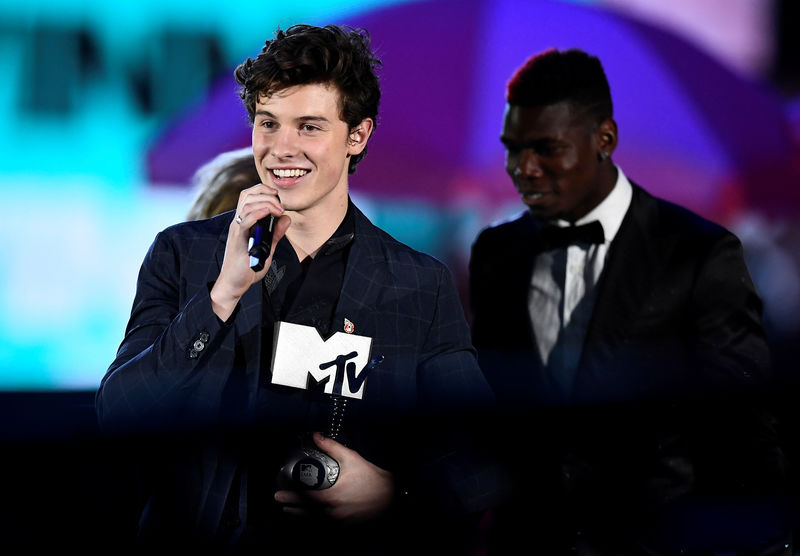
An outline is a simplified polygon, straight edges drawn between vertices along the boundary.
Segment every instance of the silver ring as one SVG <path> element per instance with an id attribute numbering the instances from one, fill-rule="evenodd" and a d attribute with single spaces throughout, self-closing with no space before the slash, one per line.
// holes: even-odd
<path id="1" fill-rule="evenodd" d="M 237 215 L 235 219 L 235 220 L 237 223 L 237 224 L 241 225 L 243 221 L 242 217 L 239 215 Z"/>

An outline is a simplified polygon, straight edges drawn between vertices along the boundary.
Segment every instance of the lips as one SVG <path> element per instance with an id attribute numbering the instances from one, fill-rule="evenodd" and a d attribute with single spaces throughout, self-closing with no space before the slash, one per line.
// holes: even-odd
<path id="1" fill-rule="evenodd" d="M 299 168 L 275 168 L 270 170 L 275 178 L 288 178 L 301 177 L 308 173 L 308 170 Z"/>
<path id="2" fill-rule="evenodd" d="M 273 168 L 268 170 L 272 177 L 272 181 L 276 186 L 285 188 L 293 186 L 302 180 L 305 176 L 309 174 L 310 170 L 299 168 Z"/>
<path id="3" fill-rule="evenodd" d="M 541 202 L 549 196 L 551 192 L 549 191 L 518 189 L 522 199 L 523 203 L 528 204 L 536 204 Z"/>

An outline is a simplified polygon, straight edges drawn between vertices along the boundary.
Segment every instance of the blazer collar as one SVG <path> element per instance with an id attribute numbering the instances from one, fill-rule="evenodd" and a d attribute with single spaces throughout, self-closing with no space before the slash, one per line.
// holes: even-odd
<path id="1" fill-rule="evenodd" d="M 345 319 L 354 324 L 353 333 L 372 336 L 377 328 L 375 308 L 386 285 L 394 281 L 390 271 L 381 231 L 373 225 L 354 204 L 352 207 L 355 230 L 355 236 L 348 258 L 343 285 L 334 316 L 333 331 L 344 331 Z M 261 285 L 253 285 L 242 297 L 234 325 L 239 335 L 248 335 L 261 326 L 263 293 Z M 219 234 L 217 247 L 215 251 L 215 265 L 210 265 L 207 281 L 212 283 L 217 277 L 221 269 L 228 235 L 228 227 L 235 213 L 230 212 L 225 220 L 227 224 Z M 257 371 L 260 358 L 261 336 L 245 344 L 247 371 Z"/>
<path id="2" fill-rule="evenodd" d="M 355 228 L 355 237 L 348 257 L 344 280 L 335 312 L 332 332 L 343 331 L 346 322 L 353 323 L 352 333 L 373 337 L 377 329 L 377 308 L 381 295 L 385 294 L 385 287 L 394 281 L 390 271 L 382 234 L 357 207 L 352 205 Z"/>

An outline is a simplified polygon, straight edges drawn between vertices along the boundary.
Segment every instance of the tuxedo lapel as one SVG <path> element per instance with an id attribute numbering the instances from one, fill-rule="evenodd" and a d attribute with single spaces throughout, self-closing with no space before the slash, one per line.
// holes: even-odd
<path id="1" fill-rule="evenodd" d="M 632 335 L 630 330 L 636 326 L 636 316 L 647 301 L 654 279 L 660 271 L 663 259 L 660 239 L 652 232 L 658 217 L 655 200 L 634 184 L 634 193 L 631 205 L 611 246 L 598 287 L 595 305 L 587 331 L 576 378 L 576 394 L 579 398 L 581 387 L 592 388 L 596 378 L 594 374 L 597 369 L 608 369 L 618 346 Z"/>
<path id="2" fill-rule="evenodd" d="M 497 277 L 498 288 L 507 288 L 507 291 L 491 294 L 490 298 L 497 299 L 502 306 L 497 309 L 502 312 L 502 321 L 496 324 L 502 334 L 513 336 L 512 344 L 535 348 L 536 344 L 535 335 L 529 314 L 528 301 L 535 259 L 541 253 L 544 246 L 539 229 L 540 225 L 534 220 L 527 210 L 520 218 L 513 222 L 513 229 L 500 243 L 500 249 L 504 250 L 493 272 Z M 535 350 L 539 361 L 538 350 Z"/>

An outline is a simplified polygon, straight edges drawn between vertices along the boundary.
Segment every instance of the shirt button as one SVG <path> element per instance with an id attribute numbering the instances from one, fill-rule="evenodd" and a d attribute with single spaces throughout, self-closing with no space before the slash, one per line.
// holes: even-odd
<path id="1" fill-rule="evenodd" d="M 194 350 L 198 351 L 198 352 L 203 350 L 205 346 L 205 344 L 202 340 L 198 340 L 194 342 L 193 346 Z"/>

